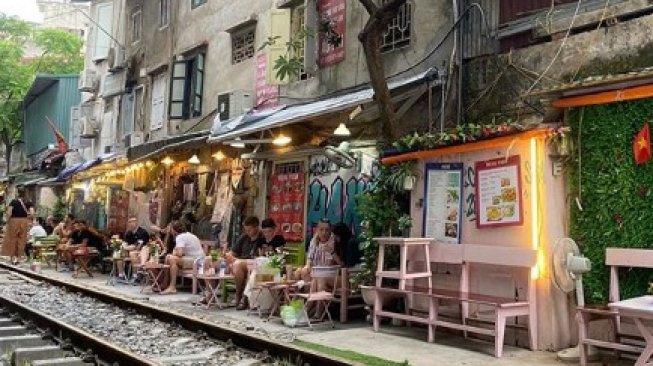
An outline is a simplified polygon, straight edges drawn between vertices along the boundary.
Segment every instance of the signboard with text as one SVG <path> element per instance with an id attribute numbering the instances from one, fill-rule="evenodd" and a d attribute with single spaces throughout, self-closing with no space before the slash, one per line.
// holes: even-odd
<path id="1" fill-rule="evenodd" d="M 508 158 L 501 158 L 475 163 L 476 175 L 476 206 L 477 228 L 507 226 L 517 226 L 523 224 L 523 207 L 521 187 L 520 156 L 512 156 Z"/>
<path id="2" fill-rule="evenodd" d="M 460 243 L 462 204 L 462 189 L 463 163 L 434 163 L 426 165 L 425 196 L 424 223 L 424 237 L 432 238 L 439 242 L 455 244 Z"/>
<path id="3" fill-rule="evenodd" d="M 256 70 L 256 85 L 255 89 L 256 97 L 255 109 L 260 110 L 271 108 L 278 105 L 279 97 L 279 86 L 268 84 L 266 77 L 266 53 L 260 53 L 257 55 Z"/>
<path id="4" fill-rule="evenodd" d="M 346 0 L 319 0 L 318 5 L 318 13 L 320 18 L 320 22 L 328 20 L 334 33 L 341 37 L 338 45 L 328 42 L 328 37 L 321 33 L 319 34 L 318 61 L 319 66 L 323 68 L 331 66 L 340 62 L 345 59 L 345 45 L 346 23 Z"/>

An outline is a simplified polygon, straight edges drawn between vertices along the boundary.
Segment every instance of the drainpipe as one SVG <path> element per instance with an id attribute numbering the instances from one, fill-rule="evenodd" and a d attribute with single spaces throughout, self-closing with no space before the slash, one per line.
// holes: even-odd
<path id="1" fill-rule="evenodd" d="M 457 125 L 460 125 L 462 120 L 462 90 L 463 78 L 462 71 L 463 67 L 462 36 L 462 32 L 460 32 L 458 27 L 460 23 L 454 25 L 454 49 L 457 53 L 458 65 L 458 72 L 457 95 L 457 112 L 456 119 Z M 458 20 L 460 15 L 460 10 L 458 0 L 452 0 L 452 4 L 454 19 Z"/>

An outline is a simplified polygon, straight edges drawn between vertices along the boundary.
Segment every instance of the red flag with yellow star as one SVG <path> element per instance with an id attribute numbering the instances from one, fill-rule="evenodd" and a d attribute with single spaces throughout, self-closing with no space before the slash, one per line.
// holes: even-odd
<path id="1" fill-rule="evenodd" d="M 633 144 L 633 149 L 634 157 L 636 164 L 640 165 L 645 163 L 651 159 L 650 133 L 649 124 L 646 122 L 642 128 L 635 137 Z"/>

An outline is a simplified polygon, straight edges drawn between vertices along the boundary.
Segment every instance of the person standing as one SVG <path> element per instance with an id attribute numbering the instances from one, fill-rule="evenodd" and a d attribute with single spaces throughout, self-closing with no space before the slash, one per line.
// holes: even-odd
<path id="1" fill-rule="evenodd" d="M 20 258 L 23 256 L 27 239 L 30 222 L 28 216 L 33 213 L 33 207 L 29 202 L 25 202 L 24 196 L 25 192 L 23 188 L 18 188 L 16 197 L 9 204 L 6 209 L 6 217 L 8 218 L 2 250 L 2 255 L 10 257 L 11 263 L 15 265 L 19 264 Z"/>

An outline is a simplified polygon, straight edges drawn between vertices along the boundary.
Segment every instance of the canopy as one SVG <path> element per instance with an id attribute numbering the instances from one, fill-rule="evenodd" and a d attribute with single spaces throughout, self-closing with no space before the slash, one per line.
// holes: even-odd
<path id="1" fill-rule="evenodd" d="M 365 88 L 315 100 L 310 102 L 291 105 L 285 105 L 261 111 L 251 111 L 241 116 L 225 121 L 219 120 L 219 115 L 215 118 L 208 142 L 217 142 L 230 140 L 236 137 L 302 121 L 311 117 L 332 113 L 348 109 L 373 100 L 374 92 L 370 86 Z M 390 90 L 436 80 L 438 76 L 436 68 L 431 68 L 413 77 L 398 80 L 389 83 Z"/>

